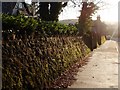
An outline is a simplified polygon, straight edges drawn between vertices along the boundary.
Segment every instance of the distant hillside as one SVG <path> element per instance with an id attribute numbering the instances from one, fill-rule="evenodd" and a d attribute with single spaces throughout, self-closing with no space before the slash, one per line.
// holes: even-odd
<path id="1" fill-rule="evenodd" d="M 65 24 L 74 24 L 79 21 L 77 20 L 79 19 L 68 19 L 64 20 L 60 20 L 59 22 Z"/>

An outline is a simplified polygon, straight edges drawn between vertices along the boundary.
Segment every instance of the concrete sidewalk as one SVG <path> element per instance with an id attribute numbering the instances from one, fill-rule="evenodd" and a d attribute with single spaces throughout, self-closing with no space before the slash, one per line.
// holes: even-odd
<path id="1" fill-rule="evenodd" d="M 67 88 L 118 88 L 118 49 L 117 42 L 115 41 L 110 40 L 108 41 L 107 41 L 97 49 L 93 51 L 92 55 L 93 56 L 89 57 L 88 64 L 79 69 L 79 71 L 77 75 L 76 74 L 76 78 L 77 80 L 70 86 Z"/>

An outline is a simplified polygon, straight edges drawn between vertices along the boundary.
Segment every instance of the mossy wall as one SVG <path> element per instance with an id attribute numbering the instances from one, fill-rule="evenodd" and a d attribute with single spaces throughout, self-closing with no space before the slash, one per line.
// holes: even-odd
<path id="1" fill-rule="evenodd" d="M 3 68 L 2 75 L 2 82 L 3 86 L 2 89 L 4 90 L 8 89 L 9 90 L 26 90 L 35 89 L 46 88 L 50 86 L 51 82 L 55 80 L 57 77 L 74 63 L 79 60 L 85 57 L 90 51 L 86 45 L 84 43 L 80 37 L 75 36 L 71 36 L 67 37 L 68 36 L 50 37 L 41 37 L 38 35 L 33 35 L 35 36 L 30 36 L 29 39 L 25 39 L 23 40 L 15 38 L 14 40 L 9 40 L 6 42 L 3 41 L 2 48 L 2 64 Z"/>

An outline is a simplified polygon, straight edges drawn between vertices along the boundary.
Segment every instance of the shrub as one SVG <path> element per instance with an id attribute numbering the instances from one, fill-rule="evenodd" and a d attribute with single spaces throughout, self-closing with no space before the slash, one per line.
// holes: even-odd
<path id="1" fill-rule="evenodd" d="M 50 36 L 65 35 L 75 35 L 77 33 L 77 29 L 76 27 L 71 25 L 67 25 L 61 24 L 57 22 L 50 22 L 42 21 L 39 19 L 35 19 L 31 17 L 26 17 L 21 15 L 17 16 L 11 16 L 4 14 L 2 16 L 3 33 L 4 34 L 8 34 L 15 33 L 17 37 L 18 36 L 21 36 L 19 35 L 25 36 L 26 34 L 29 35 L 36 32 L 40 33 L 41 36 Z M 3 38 L 5 38 L 4 35 Z"/>
<path id="2" fill-rule="evenodd" d="M 76 36 L 72 36 L 77 34 L 77 29 L 75 26 L 71 25 L 66 25 L 55 22 L 47 22 L 36 19 L 26 17 L 19 15 L 21 16 L 16 16 L 2 15 L 3 31 L 3 41 L 4 41 L 6 38 L 7 42 L 3 42 L 2 46 L 2 68 L 3 66 L 2 73 L 2 82 L 3 86 L 2 89 L 4 90 L 8 89 L 13 90 L 22 90 L 37 89 L 48 88 L 51 84 L 56 78 L 79 59 L 81 59 L 88 54 L 90 50 L 87 47 L 81 39 L 81 38 Z M 15 40 L 11 40 L 10 38 L 12 34 L 15 34 L 16 36 Z M 20 37 L 24 37 L 24 39 L 22 38 Z"/>

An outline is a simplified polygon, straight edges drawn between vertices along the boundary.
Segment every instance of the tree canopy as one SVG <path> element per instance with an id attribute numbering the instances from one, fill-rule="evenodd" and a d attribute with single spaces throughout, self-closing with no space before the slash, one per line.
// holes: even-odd
<path id="1" fill-rule="evenodd" d="M 95 5 L 94 2 L 82 2 L 82 8 L 80 13 L 81 13 L 80 17 L 79 18 L 79 31 L 81 35 L 84 33 L 89 32 L 91 30 L 92 26 L 92 17 L 91 16 L 96 12 L 94 11 L 98 10 L 98 6 Z"/>

